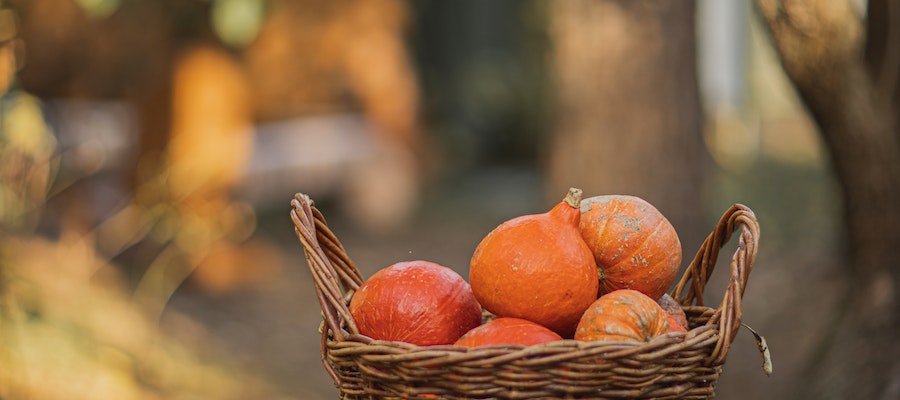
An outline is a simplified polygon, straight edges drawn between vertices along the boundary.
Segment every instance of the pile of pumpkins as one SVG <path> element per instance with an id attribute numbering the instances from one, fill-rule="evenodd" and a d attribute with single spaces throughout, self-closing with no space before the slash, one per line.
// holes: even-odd
<path id="1" fill-rule="evenodd" d="M 406 342 L 422 346 L 455 344 L 470 347 L 505 344 L 532 345 L 566 339 L 586 341 L 648 341 L 667 332 L 687 331 L 687 320 L 681 308 L 666 292 L 675 280 L 681 260 L 681 244 L 674 227 L 654 206 L 639 197 L 623 195 L 604 195 L 582 199 L 582 191 L 572 187 L 563 200 L 546 213 L 519 216 L 502 223 L 483 238 L 472 256 L 468 281 L 450 268 L 425 260 L 399 262 L 378 271 L 365 281 L 351 298 L 349 309 L 360 333 L 375 339 Z"/>

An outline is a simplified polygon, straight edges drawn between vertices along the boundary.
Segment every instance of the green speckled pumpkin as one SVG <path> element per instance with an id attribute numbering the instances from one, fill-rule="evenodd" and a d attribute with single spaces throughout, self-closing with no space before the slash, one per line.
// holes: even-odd
<path id="1" fill-rule="evenodd" d="M 646 342 L 656 337 L 671 331 L 668 319 L 668 315 L 655 300 L 635 290 L 627 289 L 620 289 L 600 297 L 586 310 L 577 327 L 574 339 L 582 341 L 631 341 Z"/>
<path id="2" fill-rule="evenodd" d="M 660 298 L 675 281 L 682 258 L 681 243 L 673 225 L 652 205 L 639 197 L 624 195 L 591 196 L 581 202 L 580 233 L 593 253 L 599 272 L 599 296 L 620 289 L 635 289 L 654 299 Z"/>

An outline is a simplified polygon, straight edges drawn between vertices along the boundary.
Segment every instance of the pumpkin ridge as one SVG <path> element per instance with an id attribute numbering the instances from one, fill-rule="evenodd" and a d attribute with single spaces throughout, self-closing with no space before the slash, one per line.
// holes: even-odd
<path id="1" fill-rule="evenodd" d="M 660 228 L 663 224 L 661 220 L 657 219 L 656 224 L 650 232 L 651 233 L 642 239 L 645 239 L 635 246 L 628 248 L 632 251 L 627 254 L 622 254 L 618 262 L 608 267 L 609 271 L 622 271 L 626 269 L 621 266 L 626 265 L 636 266 L 639 265 L 646 267 L 649 262 L 648 260 L 642 257 L 640 261 L 634 259 L 635 255 L 639 252 L 650 239 L 658 233 Z M 630 285 L 620 285 L 614 282 L 608 280 L 604 280 L 607 274 L 601 270 L 600 273 L 601 279 L 600 284 L 601 288 L 606 288 L 608 292 L 620 289 L 625 289 L 630 287 Z"/>
<path id="2" fill-rule="evenodd" d="M 635 246 L 634 250 L 626 260 L 631 260 L 634 255 L 643 248 L 657 236 L 661 234 L 661 230 L 667 228 L 667 226 L 671 226 L 671 224 L 667 224 L 663 217 L 656 218 L 656 224 L 650 232 L 639 245 Z M 648 264 L 659 263 L 658 259 L 659 255 L 654 253 L 655 257 L 651 260 L 641 258 L 642 263 L 645 268 Z M 648 278 L 653 281 L 659 281 L 660 277 L 655 275 L 652 275 Z M 661 290 L 668 291 L 669 287 L 665 287 Z M 677 257 L 680 261 L 682 255 L 678 254 Z M 676 270 L 681 265 L 675 265 Z M 666 255 L 670 255 L 670 251 L 667 251 Z"/>
<path id="3" fill-rule="evenodd" d="M 610 238 L 606 236 L 610 235 L 615 236 L 614 232 L 608 230 L 610 220 L 614 218 L 619 211 L 620 203 L 614 201 L 612 210 L 609 213 L 605 221 L 603 232 L 602 234 L 598 236 L 600 243 L 606 243 L 610 240 L 614 240 L 616 237 Z M 605 250 L 600 254 L 605 256 Z"/>
<path id="4" fill-rule="evenodd" d="M 663 224 L 661 220 L 657 219 L 655 224 L 649 234 L 645 236 L 641 242 L 636 244 L 632 249 L 631 253 L 622 256 L 622 259 L 617 263 L 610 267 L 614 267 L 624 262 L 632 260 L 635 254 L 647 244 L 659 231 Z"/>
<path id="5" fill-rule="evenodd" d="M 607 229 L 610 220 L 617 210 L 619 205 L 615 202 L 613 205 L 613 212 L 603 215 L 597 217 L 594 222 L 602 220 L 603 224 L 600 228 L 597 229 L 596 242 L 598 243 L 602 243 L 606 242 Z M 604 257 L 606 252 L 604 248 L 599 255 L 596 254 L 594 255 L 595 259 Z M 603 276 L 603 270 L 598 264 L 598 272 Z M 588 210 L 591 210 L 592 203 L 583 203 L 581 204 L 588 204 Z M 592 243 L 590 247 L 594 248 L 596 246 Z"/>

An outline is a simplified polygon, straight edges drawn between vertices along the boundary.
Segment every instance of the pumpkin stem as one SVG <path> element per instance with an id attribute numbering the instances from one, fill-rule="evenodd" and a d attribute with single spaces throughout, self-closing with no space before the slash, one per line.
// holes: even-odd
<path id="1" fill-rule="evenodd" d="M 571 207 L 576 209 L 580 209 L 580 205 L 582 198 L 583 192 L 581 189 L 572 187 L 574 188 L 570 188 L 564 200 Z"/>

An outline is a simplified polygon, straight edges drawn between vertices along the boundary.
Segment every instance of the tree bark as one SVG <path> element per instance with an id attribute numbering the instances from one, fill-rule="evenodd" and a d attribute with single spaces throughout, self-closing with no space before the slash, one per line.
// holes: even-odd
<path id="1" fill-rule="evenodd" d="M 552 3 L 550 36 L 553 49 L 552 63 L 556 104 L 554 119 L 555 125 L 546 153 L 547 195 L 550 199 L 560 197 L 569 186 L 581 187 L 587 195 L 612 194 L 628 194 L 642 197 L 660 209 L 679 231 L 686 253 L 691 257 L 706 233 L 703 218 L 702 188 L 703 175 L 708 159 L 702 140 L 702 113 L 696 71 L 694 1 L 619 0 L 615 1 L 565 1 Z"/>
<path id="2" fill-rule="evenodd" d="M 900 346 L 896 340 L 900 327 L 898 292 L 900 281 L 900 186 L 900 131 L 897 118 L 900 35 L 900 3 L 889 0 L 870 0 L 868 26 L 849 1 L 820 1 L 758 0 L 758 7 L 770 32 L 785 71 L 817 124 L 831 156 L 834 169 L 842 188 L 847 249 L 847 299 L 816 359 L 811 361 L 808 379 L 798 397 L 825 399 L 865 398 L 870 399 L 892 399 L 900 396 Z"/>

